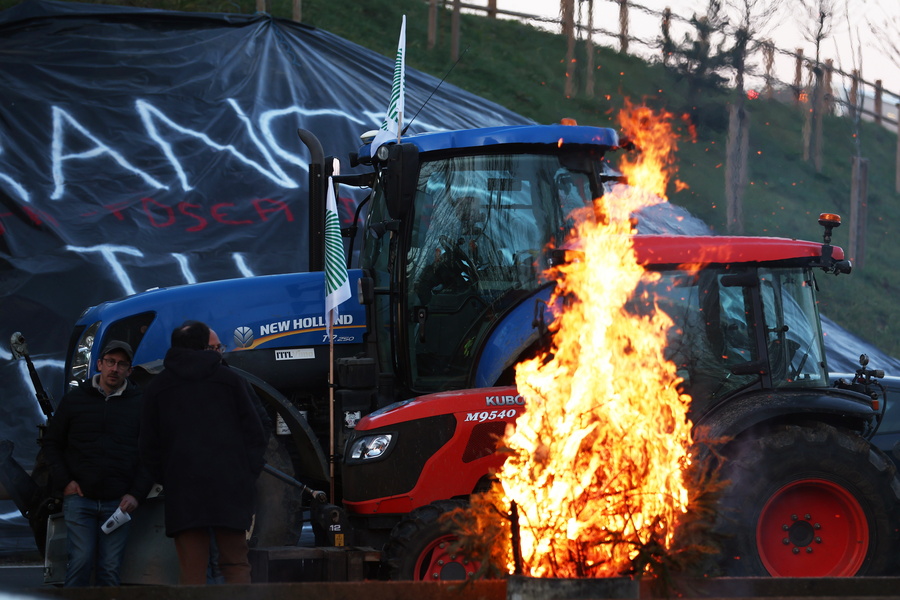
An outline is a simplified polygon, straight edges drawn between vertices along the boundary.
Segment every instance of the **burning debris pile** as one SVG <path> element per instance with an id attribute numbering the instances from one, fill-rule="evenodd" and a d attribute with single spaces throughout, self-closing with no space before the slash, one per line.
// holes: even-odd
<path id="1" fill-rule="evenodd" d="M 504 437 L 502 446 L 509 456 L 498 475 L 500 487 L 474 501 L 467 522 L 485 538 L 513 540 L 480 549 L 497 569 L 537 577 L 608 577 L 647 571 L 652 558 L 672 547 L 679 524 L 694 519 L 687 510 L 691 500 L 687 473 L 691 466 L 692 427 L 687 415 L 690 397 L 679 392 L 675 365 L 665 359 L 664 352 L 671 321 L 664 311 L 654 309 L 654 297 L 633 297 L 641 278 L 653 277 L 638 264 L 632 243 L 633 215 L 643 207 L 662 202 L 676 144 L 669 119 L 656 116 L 647 108 L 633 108 L 621 116 L 622 127 L 640 150 L 636 160 L 619 165 L 631 185 L 621 185 L 595 202 L 594 218 L 579 218 L 568 260 L 548 275 L 558 282 L 555 294 L 565 308 L 554 321 L 552 351 L 517 366 L 516 383 L 529 408 Z M 514 515 L 512 527 L 496 518 L 497 512 Z M 461 534 L 464 545 L 477 536 Z"/>

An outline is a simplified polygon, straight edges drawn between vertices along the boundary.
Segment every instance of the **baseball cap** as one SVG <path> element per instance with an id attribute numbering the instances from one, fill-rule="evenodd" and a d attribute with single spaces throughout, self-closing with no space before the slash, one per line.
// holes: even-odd
<path id="1" fill-rule="evenodd" d="M 128 343 L 118 340 L 111 340 L 104 348 L 101 354 L 101 358 L 114 351 L 123 351 L 131 362 L 133 359 L 133 351 L 131 347 Z"/>

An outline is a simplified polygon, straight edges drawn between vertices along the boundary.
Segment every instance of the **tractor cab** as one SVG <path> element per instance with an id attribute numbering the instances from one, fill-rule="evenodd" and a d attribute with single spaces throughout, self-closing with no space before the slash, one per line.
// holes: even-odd
<path id="1" fill-rule="evenodd" d="M 593 207 L 593 200 L 603 195 L 606 183 L 615 178 L 602 156 L 619 143 L 614 130 L 572 126 L 542 126 L 446 133 L 404 138 L 404 152 L 382 145 L 374 161 L 383 185 L 376 185 L 361 262 L 374 285 L 375 321 L 373 329 L 378 337 L 379 363 L 407 382 L 410 393 L 426 393 L 474 386 L 478 358 L 489 334 L 513 309 L 548 285 L 539 275 L 548 267 L 548 248 L 561 245 L 571 233 L 573 210 Z"/>

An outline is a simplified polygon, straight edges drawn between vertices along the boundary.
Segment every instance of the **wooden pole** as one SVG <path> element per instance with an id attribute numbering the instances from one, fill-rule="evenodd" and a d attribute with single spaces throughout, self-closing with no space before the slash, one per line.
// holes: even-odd
<path id="1" fill-rule="evenodd" d="M 812 135 L 810 151 L 814 167 L 817 173 L 821 173 L 823 168 L 823 131 L 825 99 L 825 90 L 823 69 L 819 66 L 814 67 L 815 86 L 812 101 Z"/>
<path id="2" fill-rule="evenodd" d="M 292 0 L 292 19 L 296 22 L 302 22 L 302 0 Z"/>
<path id="3" fill-rule="evenodd" d="M 460 22 L 461 0 L 453 0 L 453 9 L 451 21 L 451 62 L 454 63 L 459 59 L 460 33 Z"/>
<path id="4" fill-rule="evenodd" d="M 803 52 L 802 48 L 798 48 L 796 51 L 795 76 L 793 85 L 796 105 L 799 105 L 802 91 L 803 90 L 802 79 Z"/>
<path id="5" fill-rule="evenodd" d="M 487 14 L 488 18 L 497 19 L 497 0 L 488 0 Z"/>
<path id="6" fill-rule="evenodd" d="M 574 12 L 574 4 L 575 0 L 564 0 L 563 9 L 563 22 L 564 34 L 567 39 L 566 68 L 566 77 L 564 93 L 566 98 L 570 98 L 574 95 L 575 39 Z"/>
<path id="7" fill-rule="evenodd" d="M 256 0 L 256 11 L 259 12 L 267 12 L 267 0 Z"/>
<path id="8" fill-rule="evenodd" d="M 667 65 L 672 53 L 670 30 L 672 13 L 670 7 L 666 7 L 663 12 L 661 27 L 663 34 L 664 44 L 662 50 L 662 59 L 663 65 Z"/>
<path id="9" fill-rule="evenodd" d="M 850 114 L 851 120 L 856 118 L 858 98 L 859 82 L 859 70 L 853 70 L 851 76 L 851 86 L 849 94 Z"/>
<path id="10" fill-rule="evenodd" d="M 900 102 L 895 105 L 897 113 L 897 145 L 896 158 L 895 181 L 895 188 L 896 192 L 900 193 Z"/>
<path id="11" fill-rule="evenodd" d="M 880 125 L 882 124 L 883 104 L 883 91 L 882 80 L 878 79 L 875 83 L 874 111 L 875 113 L 875 123 Z"/>
<path id="12" fill-rule="evenodd" d="M 868 159 L 853 157 L 851 192 L 850 221 L 849 243 L 850 249 L 850 257 L 856 267 L 861 268 L 865 265 L 865 247 L 867 208 L 867 181 Z"/>
<path id="13" fill-rule="evenodd" d="M 729 130 L 726 147 L 726 183 L 725 187 L 726 197 L 727 231 L 732 234 L 742 234 L 744 230 L 743 207 L 743 197 L 747 179 L 747 164 L 749 148 L 749 116 L 741 100 L 730 105 Z"/>
<path id="14" fill-rule="evenodd" d="M 804 112 L 804 120 L 802 130 L 802 157 L 804 162 L 811 162 L 813 156 L 811 152 L 813 146 L 814 112 L 813 105 L 809 94 L 808 87 L 799 87 L 800 93 L 798 97 L 798 104 Z M 795 83 L 802 81 L 802 76 L 796 74 Z M 802 63 L 798 62 L 798 68 Z"/>
<path id="15" fill-rule="evenodd" d="M 437 0 L 430 0 L 429 5 L 428 30 L 428 49 L 431 50 L 435 47 L 437 34 L 437 17 L 438 13 L 437 6 Z"/>
<path id="16" fill-rule="evenodd" d="M 593 36 L 593 0 L 587 0 L 588 4 L 588 9 L 586 47 L 587 60 L 586 63 L 586 77 L 585 92 L 587 98 L 593 98 L 594 94 L 594 50 L 592 38 Z"/>
<path id="17" fill-rule="evenodd" d="M 628 0 L 619 0 L 619 4 L 620 44 L 620 52 L 623 54 L 627 54 L 629 46 Z"/>
<path id="18" fill-rule="evenodd" d="M 763 45 L 763 50 L 765 70 L 765 81 L 764 96 L 768 99 L 772 99 L 774 94 L 774 89 L 772 83 L 775 79 L 773 75 L 774 59 L 774 43 L 770 40 L 766 40 Z"/>

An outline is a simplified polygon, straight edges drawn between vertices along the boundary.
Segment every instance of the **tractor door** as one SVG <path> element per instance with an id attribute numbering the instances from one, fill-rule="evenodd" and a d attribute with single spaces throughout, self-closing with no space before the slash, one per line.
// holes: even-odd
<path id="1" fill-rule="evenodd" d="M 501 154 L 482 156 L 465 156 L 422 162 L 418 191 L 410 220 L 409 243 L 406 255 L 405 310 L 402 339 L 407 345 L 408 367 L 414 391 L 426 392 L 469 387 L 474 379 L 475 364 L 487 334 L 505 313 L 542 287 L 541 274 L 547 266 L 546 251 L 549 244 L 559 244 L 571 229 L 571 210 L 590 206 L 597 193 L 596 177 L 565 166 L 558 155 Z"/>

